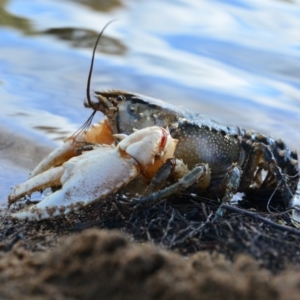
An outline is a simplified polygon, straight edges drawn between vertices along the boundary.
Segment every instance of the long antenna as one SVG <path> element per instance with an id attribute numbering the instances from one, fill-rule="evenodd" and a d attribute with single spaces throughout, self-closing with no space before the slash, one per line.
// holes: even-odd
<path id="1" fill-rule="evenodd" d="M 92 107 L 92 103 L 90 95 L 90 86 L 92 71 L 93 71 L 94 59 L 97 46 L 100 39 L 103 34 L 104 30 L 113 22 L 117 20 L 115 19 L 110 21 L 103 27 L 103 28 L 99 34 L 98 36 L 94 47 L 93 50 L 92 58 L 89 73 L 87 83 L 87 87 L 86 91 L 87 95 L 87 100 L 90 106 L 91 107 Z"/>
<path id="2" fill-rule="evenodd" d="M 106 29 L 108 25 L 117 20 L 115 19 L 110 21 L 103 27 L 103 28 L 101 32 L 100 32 L 98 36 L 95 44 L 93 50 L 92 58 L 89 72 L 88 76 L 86 94 L 87 92 L 87 99 L 90 106 L 93 107 L 92 104 L 92 102 L 90 96 L 90 87 L 91 77 L 93 69 L 95 53 L 98 43 L 100 39 L 103 34 L 104 30 Z M 75 136 L 76 136 L 80 134 L 81 132 L 90 127 L 92 121 L 97 111 L 95 108 L 92 113 L 85 123 L 72 135 Z"/>

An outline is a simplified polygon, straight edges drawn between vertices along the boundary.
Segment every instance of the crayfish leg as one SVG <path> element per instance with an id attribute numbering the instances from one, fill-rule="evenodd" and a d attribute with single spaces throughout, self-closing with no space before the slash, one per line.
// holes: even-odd
<path id="1" fill-rule="evenodd" d="M 175 167 L 176 163 L 176 159 L 170 158 L 172 159 L 167 159 L 167 161 L 161 166 L 153 177 L 150 183 L 147 187 L 144 194 L 146 196 L 150 195 L 165 186 L 167 180 L 170 176 Z"/>
<path id="2" fill-rule="evenodd" d="M 278 188 L 282 195 L 283 200 L 286 208 L 289 208 L 294 195 L 289 185 L 287 180 L 287 176 L 283 174 L 281 169 L 278 165 L 277 161 L 269 147 L 263 143 L 258 142 L 253 144 L 248 160 L 246 163 L 240 185 L 240 190 L 246 192 L 254 181 L 256 184 L 257 188 L 267 188 L 274 189 Z M 257 179 L 254 175 L 256 170 L 260 170 L 261 167 L 268 172 L 264 180 L 260 182 L 260 186 Z"/>
<path id="3" fill-rule="evenodd" d="M 241 178 L 243 173 L 241 169 L 237 163 L 233 163 L 227 170 L 227 172 L 225 176 L 220 184 L 211 188 L 209 188 L 209 193 L 215 195 L 221 196 L 222 198 L 221 202 L 224 203 L 230 203 L 232 199 L 234 194 L 239 190 Z"/>
<path id="4" fill-rule="evenodd" d="M 201 186 L 201 181 L 206 181 L 206 177 L 211 175 L 210 174 L 209 168 L 207 164 L 201 164 L 197 166 L 196 166 L 193 170 L 189 172 L 177 182 L 170 186 L 164 189 L 142 198 L 136 201 L 136 205 L 137 204 L 141 203 L 152 204 L 161 199 L 166 198 L 172 195 L 180 192 L 187 189 L 188 188 L 192 185 L 198 182 L 199 186 Z"/>
<path id="5" fill-rule="evenodd" d="M 168 180 L 171 179 L 171 182 L 175 182 L 179 180 L 186 175 L 189 171 L 186 165 L 180 160 L 173 158 L 171 158 L 166 160 L 166 161 L 158 170 L 151 180 L 150 184 L 148 185 L 144 194 L 147 196 L 163 188 L 165 188 L 168 183 Z"/>

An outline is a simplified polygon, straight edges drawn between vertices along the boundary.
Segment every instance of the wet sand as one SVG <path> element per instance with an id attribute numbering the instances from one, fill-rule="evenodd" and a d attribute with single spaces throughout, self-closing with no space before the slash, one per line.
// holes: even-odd
<path id="1" fill-rule="evenodd" d="M 51 147 L 42 145 L 39 141 L 35 141 L 31 138 L 19 134 L 14 131 L 4 127 L 0 127 L 0 208 L 6 205 L 7 196 L 10 192 L 10 188 L 22 182 L 28 178 L 30 172 L 52 149 Z"/>

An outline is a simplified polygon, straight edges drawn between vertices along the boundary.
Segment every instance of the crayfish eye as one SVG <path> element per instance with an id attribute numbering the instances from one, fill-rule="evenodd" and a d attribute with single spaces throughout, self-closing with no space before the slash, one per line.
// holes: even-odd
<path id="1" fill-rule="evenodd" d="M 116 97 L 116 101 L 119 103 L 123 102 L 125 99 L 126 98 L 122 95 L 119 95 Z"/>

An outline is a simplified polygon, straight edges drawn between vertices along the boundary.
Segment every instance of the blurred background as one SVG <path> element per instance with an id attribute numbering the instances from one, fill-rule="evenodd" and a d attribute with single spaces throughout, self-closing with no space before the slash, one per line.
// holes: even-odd
<path id="1" fill-rule="evenodd" d="M 31 168 L 51 149 L 60 144 L 63 138 L 69 135 L 82 125 L 90 113 L 83 105 L 92 51 L 97 35 L 109 20 L 119 19 L 108 27 L 98 46 L 92 81 L 92 90 L 122 89 L 159 98 L 209 116 L 222 122 L 238 125 L 247 129 L 254 129 L 285 140 L 291 148 L 300 150 L 299 116 L 300 112 L 300 0 L 263 0 L 125 0 L 0 0 L 0 202 L 4 203 L 11 187 L 26 179 Z M 99 112 L 94 121 L 102 117 Z"/>

